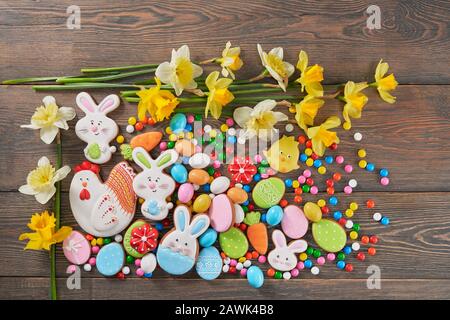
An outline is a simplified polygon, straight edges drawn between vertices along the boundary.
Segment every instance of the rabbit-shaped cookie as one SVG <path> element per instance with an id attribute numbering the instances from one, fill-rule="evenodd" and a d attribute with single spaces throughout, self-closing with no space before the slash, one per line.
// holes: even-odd
<path id="1" fill-rule="evenodd" d="M 157 260 L 160 267 L 167 272 L 174 275 L 181 275 L 191 270 L 194 265 L 198 255 L 198 243 L 197 238 L 205 232 L 209 226 L 210 222 L 209 217 L 205 214 L 196 214 L 190 223 L 191 217 L 188 207 L 181 205 L 175 208 L 173 218 L 175 227 L 164 236 L 161 240 L 157 252 Z"/>
<path id="2" fill-rule="evenodd" d="M 307 248 L 307 242 L 304 240 L 296 240 L 291 242 L 287 245 L 285 236 L 282 231 L 278 230 L 274 230 L 272 234 L 272 238 L 275 248 L 269 253 L 268 257 L 268 261 L 271 266 L 275 269 L 281 271 L 289 271 L 295 268 L 297 264 L 297 260 L 296 253 L 304 252 Z"/>
<path id="3" fill-rule="evenodd" d="M 178 153 L 174 150 L 166 150 L 155 160 L 152 159 L 145 149 L 141 147 L 133 148 L 132 159 L 144 170 L 138 173 L 133 182 L 133 188 L 136 194 L 145 200 L 141 207 L 141 211 L 144 216 L 149 219 L 158 221 L 166 218 L 169 210 L 173 208 L 173 203 L 167 203 L 166 198 L 174 192 L 175 186 L 175 182 L 170 176 L 163 172 L 163 169 L 175 163 L 178 158 Z"/>
<path id="4" fill-rule="evenodd" d="M 90 161 L 97 164 L 102 164 L 107 162 L 111 159 L 112 153 L 109 143 L 117 136 L 119 129 L 115 121 L 105 115 L 117 108 L 120 104 L 120 100 L 118 96 L 113 94 L 106 97 L 102 101 L 98 106 L 87 92 L 82 92 L 77 95 L 76 100 L 77 105 L 86 115 L 76 123 L 75 130 L 76 134 L 80 139 L 88 144 L 84 150 L 85 157 Z"/>

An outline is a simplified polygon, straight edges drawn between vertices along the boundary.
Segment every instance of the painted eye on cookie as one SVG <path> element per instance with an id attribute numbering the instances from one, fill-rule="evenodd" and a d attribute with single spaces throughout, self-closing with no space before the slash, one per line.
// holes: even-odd
<path id="1" fill-rule="evenodd" d="M 188 243 L 186 241 L 185 246 L 188 246 Z"/>

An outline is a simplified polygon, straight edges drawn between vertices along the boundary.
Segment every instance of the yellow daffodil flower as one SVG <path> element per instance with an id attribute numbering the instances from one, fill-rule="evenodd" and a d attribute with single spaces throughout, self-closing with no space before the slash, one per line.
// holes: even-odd
<path id="1" fill-rule="evenodd" d="M 371 84 L 371 86 L 376 86 L 380 96 L 383 100 L 389 103 L 395 103 L 396 97 L 392 96 L 389 91 L 395 90 L 398 84 L 393 73 L 385 77 L 385 75 L 388 71 L 389 67 L 388 63 L 385 62 L 381 59 L 376 69 L 375 74 L 375 83 Z"/>
<path id="2" fill-rule="evenodd" d="M 179 103 L 178 99 L 168 90 L 161 90 L 161 81 L 157 78 L 155 78 L 156 86 L 146 89 L 140 90 L 137 94 L 140 98 L 138 105 L 138 118 L 142 121 L 145 117 L 147 111 L 153 119 L 157 122 L 162 121 L 169 118 Z"/>
<path id="3" fill-rule="evenodd" d="M 245 139 L 249 139 L 255 136 L 267 141 L 272 138 L 277 131 L 274 127 L 278 121 L 288 121 L 288 116 L 281 112 L 276 112 L 272 111 L 278 103 L 274 100 L 265 100 L 260 102 L 254 108 L 246 107 L 242 107 L 236 108 L 233 114 L 233 117 L 236 122 L 244 131 L 241 136 Z"/>
<path id="4" fill-rule="evenodd" d="M 319 156 L 323 156 L 327 147 L 328 147 L 334 143 L 338 144 L 340 140 L 335 132 L 327 130 L 340 126 L 341 122 L 339 118 L 335 116 L 330 116 L 325 122 L 318 126 L 312 127 L 307 129 L 307 134 L 309 138 L 312 142 L 312 148 L 315 154 Z"/>
<path id="5" fill-rule="evenodd" d="M 19 236 L 19 240 L 24 240 L 29 239 L 29 241 L 24 249 L 37 250 L 50 250 L 50 246 L 56 243 L 62 242 L 65 238 L 69 236 L 72 231 L 72 228 L 65 226 L 61 227 L 58 231 L 55 232 L 55 226 L 56 220 L 53 214 L 49 215 L 48 211 L 45 211 L 40 214 L 36 213 L 32 216 L 28 227 L 35 232 L 31 233 L 24 233 Z"/>
<path id="6" fill-rule="evenodd" d="M 295 69 L 293 65 L 287 62 L 283 61 L 283 48 L 280 47 L 274 48 L 268 53 L 264 52 L 260 44 L 257 44 L 257 49 L 263 65 L 269 74 L 276 80 L 284 92 L 288 84 L 288 78 L 294 73 Z"/>
<path id="7" fill-rule="evenodd" d="M 60 129 L 68 130 L 69 128 L 67 121 L 72 120 L 76 116 L 75 109 L 68 107 L 57 107 L 55 98 L 51 96 L 45 96 L 43 100 L 44 105 L 37 108 L 31 119 L 31 124 L 27 125 L 21 125 L 22 128 L 40 129 L 40 139 L 47 144 L 52 143 Z"/>
<path id="8" fill-rule="evenodd" d="M 297 64 L 297 68 L 301 73 L 301 77 L 295 81 L 301 84 L 301 89 L 302 93 L 306 88 L 307 94 L 314 96 L 319 97 L 323 96 L 323 88 L 320 81 L 323 81 L 323 67 L 317 64 L 312 66 L 308 66 L 308 56 L 306 52 L 302 50 L 299 54 L 299 59 Z"/>
<path id="9" fill-rule="evenodd" d="M 189 47 L 185 44 L 177 50 L 173 49 L 172 52 L 171 61 L 161 63 L 157 68 L 155 74 L 163 83 L 171 85 L 174 89 L 177 96 L 178 96 L 186 89 L 197 89 L 197 84 L 194 79 L 200 76 L 203 71 L 201 67 L 191 62 Z"/>
<path id="10" fill-rule="evenodd" d="M 205 83 L 209 90 L 209 93 L 205 110 L 205 117 L 207 117 L 209 111 L 216 120 L 221 116 L 223 106 L 229 104 L 234 98 L 233 94 L 228 90 L 229 85 L 231 84 L 233 80 L 228 78 L 223 78 L 219 79 L 219 71 L 214 71 L 209 74 L 205 81 Z"/>
<path id="11" fill-rule="evenodd" d="M 226 44 L 225 48 L 222 53 L 222 57 L 214 60 L 221 64 L 222 70 L 221 72 L 224 77 L 228 77 L 228 74 L 234 81 L 235 77 L 233 71 L 239 70 L 243 66 L 243 62 L 240 57 L 240 47 L 235 47 L 231 48 L 231 43 L 229 40 Z"/>
<path id="12" fill-rule="evenodd" d="M 38 167 L 30 172 L 27 177 L 27 184 L 23 185 L 19 188 L 19 192 L 29 195 L 34 195 L 36 199 L 39 203 L 44 204 L 48 202 L 56 192 L 56 187 L 53 185 L 57 182 L 62 180 L 69 174 L 71 170 L 69 166 L 65 166 L 56 171 L 54 167 L 50 163 L 49 159 L 46 157 L 41 157 L 38 162 Z"/>
<path id="13" fill-rule="evenodd" d="M 312 95 L 306 95 L 300 103 L 294 104 L 296 113 L 295 118 L 300 128 L 307 132 L 307 127 L 314 125 L 314 119 L 317 115 L 318 111 L 324 104 L 324 100 L 323 100 Z"/>
<path id="14" fill-rule="evenodd" d="M 368 97 L 364 94 L 361 91 L 368 87 L 367 82 L 356 83 L 349 81 L 345 84 L 344 92 L 344 96 L 342 100 L 346 103 L 343 109 L 343 116 L 345 120 L 343 127 L 345 130 L 349 130 L 351 127 L 351 122 L 350 118 L 360 118 L 362 114 L 362 110 L 368 101 Z"/>

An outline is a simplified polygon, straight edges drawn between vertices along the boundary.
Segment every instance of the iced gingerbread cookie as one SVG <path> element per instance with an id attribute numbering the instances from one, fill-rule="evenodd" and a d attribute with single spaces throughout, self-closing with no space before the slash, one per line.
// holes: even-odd
<path id="1" fill-rule="evenodd" d="M 116 109 L 120 103 L 120 98 L 116 95 L 110 95 L 103 99 L 101 103 L 97 105 L 89 94 L 84 92 L 82 92 L 77 95 L 76 100 L 77 105 L 86 115 L 78 121 L 75 128 L 76 135 L 83 141 L 88 144 L 84 150 L 85 157 L 90 161 L 97 164 L 102 164 L 108 162 L 111 158 L 112 154 L 112 150 L 109 144 L 117 135 L 119 128 L 115 121 L 108 117 L 107 116 L 108 113 Z"/>
<path id="2" fill-rule="evenodd" d="M 72 231 L 70 235 L 64 240 L 63 245 L 63 251 L 66 258 L 73 264 L 80 265 L 86 263 L 90 257 L 91 251 L 91 247 L 89 242 L 80 232 L 76 231 Z"/>
<path id="3" fill-rule="evenodd" d="M 298 169 L 299 149 L 298 147 L 299 143 L 295 140 L 293 136 L 288 137 L 284 136 L 280 139 L 272 144 L 271 148 L 267 151 L 263 152 L 269 163 L 271 168 L 279 172 L 283 173 L 287 173 L 294 170 Z"/>
<path id="4" fill-rule="evenodd" d="M 191 214 L 186 206 L 181 205 L 175 208 L 173 216 L 175 227 L 162 238 L 157 251 L 157 261 L 159 266 L 164 270 L 170 274 L 176 275 L 180 275 L 184 274 L 193 268 L 198 256 L 198 243 L 197 238 L 205 232 L 209 226 L 210 222 L 209 217 L 204 214 L 199 214 L 195 215 L 191 223 Z"/>
<path id="5" fill-rule="evenodd" d="M 296 254 L 303 252 L 307 249 L 307 242 L 304 240 L 297 240 L 290 242 L 287 246 L 285 235 L 279 230 L 274 230 L 272 234 L 272 238 L 275 248 L 269 253 L 268 257 L 268 261 L 271 266 L 275 269 L 281 271 L 289 271 L 295 268 L 297 264 L 297 259 Z"/>
<path id="6" fill-rule="evenodd" d="M 142 220 L 137 220 L 128 228 L 124 236 L 123 243 L 126 252 L 130 255 L 136 258 L 140 258 L 157 247 L 158 243 L 158 231 L 148 223 Z"/>
<path id="7" fill-rule="evenodd" d="M 69 193 L 70 205 L 73 214 L 77 222 L 84 231 L 97 237 L 109 237 L 119 233 L 125 229 L 130 223 L 134 216 L 137 198 L 133 188 L 133 179 L 136 175 L 127 162 L 119 162 L 111 171 L 108 178 L 104 184 L 98 174 L 98 166 L 84 162 L 81 166 L 77 166 L 75 170 L 77 171 L 72 180 Z"/>
<path id="8" fill-rule="evenodd" d="M 163 152 L 156 160 L 152 159 L 145 149 L 140 147 L 133 149 L 132 157 L 134 161 L 144 170 L 137 174 L 133 182 L 133 188 L 137 195 L 145 200 L 142 204 L 141 209 L 142 214 L 148 219 L 157 221 L 162 220 L 167 217 L 169 210 L 173 208 L 173 204 L 166 201 L 166 198 L 174 192 L 175 188 L 175 181 L 167 174 L 163 172 L 163 169 L 175 163 L 178 158 L 178 153 L 174 150 L 168 150 Z"/>

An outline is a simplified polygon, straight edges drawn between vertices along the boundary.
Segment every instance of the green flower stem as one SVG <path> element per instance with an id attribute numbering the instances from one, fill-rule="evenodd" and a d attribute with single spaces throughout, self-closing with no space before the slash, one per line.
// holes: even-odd
<path id="1" fill-rule="evenodd" d="M 153 69 L 147 69 L 128 72 L 111 75 L 96 77 L 85 77 L 71 78 L 65 77 L 59 78 L 55 81 L 58 83 L 67 83 L 100 82 L 104 82 L 131 77 L 147 74 L 155 72 L 156 69 L 152 68 Z"/>
<path id="2" fill-rule="evenodd" d="M 84 74 L 100 73 L 109 72 L 114 72 L 119 71 L 119 72 L 137 69 L 145 69 L 154 68 L 158 67 L 158 64 L 144 64 L 140 65 L 132 65 L 116 67 L 96 68 L 84 68 L 80 70 Z"/>
<path id="3" fill-rule="evenodd" d="M 277 92 L 281 92 L 281 89 L 279 88 L 261 88 L 259 89 L 240 90 L 232 91 L 234 90 L 230 90 L 236 97 L 236 95 L 247 94 L 260 93 Z"/>
<path id="4" fill-rule="evenodd" d="M 272 96 L 267 96 L 245 97 L 238 97 L 233 100 L 230 104 L 243 103 L 257 103 L 263 100 L 269 99 L 278 100 L 296 100 L 299 98 L 294 96 L 280 95 L 274 95 Z M 190 103 L 206 103 L 207 97 L 189 97 L 185 98 L 178 98 L 179 102 Z M 140 102 L 140 98 L 138 97 L 125 96 L 124 99 L 129 102 L 136 103 Z"/>
<path id="5" fill-rule="evenodd" d="M 32 77 L 28 78 L 23 78 L 13 79 L 2 81 L 2 84 L 5 85 L 23 84 L 27 83 L 36 82 L 47 82 L 54 81 L 59 77 Z"/>
<path id="6" fill-rule="evenodd" d="M 35 85 L 31 88 L 36 91 L 58 91 L 68 90 L 91 89 L 114 88 L 136 88 L 136 86 L 132 84 L 105 83 L 98 82 L 100 83 L 79 83 L 63 85 Z"/>
<path id="7" fill-rule="evenodd" d="M 337 99 L 341 101 L 346 102 L 345 97 L 343 96 L 337 96 Z"/>
<path id="8" fill-rule="evenodd" d="M 51 300 L 57 300 L 57 295 L 56 272 L 56 243 L 51 246 L 50 258 L 51 268 L 51 277 L 50 294 Z M 61 200 L 61 183 L 59 180 L 56 184 L 56 191 L 54 201 L 54 205 L 53 209 L 56 221 L 55 224 L 55 230 L 60 230 L 60 222 Z M 55 169 L 57 172 L 62 166 L 62 149 L 61 138 L 60 133 L 58 133 L 56 139 L 57 159 Z"/>

